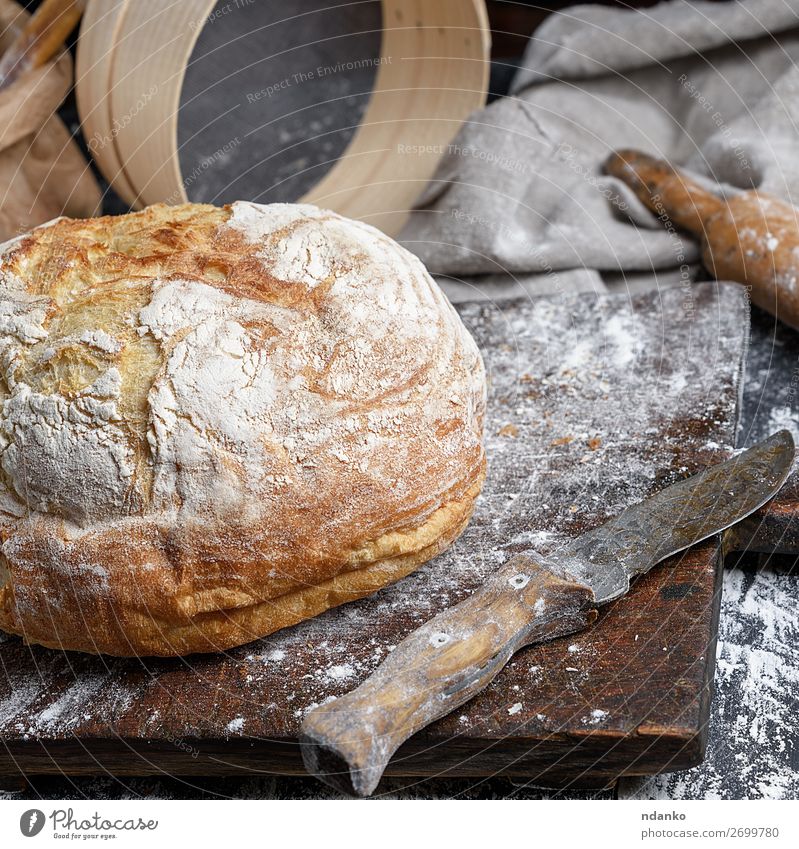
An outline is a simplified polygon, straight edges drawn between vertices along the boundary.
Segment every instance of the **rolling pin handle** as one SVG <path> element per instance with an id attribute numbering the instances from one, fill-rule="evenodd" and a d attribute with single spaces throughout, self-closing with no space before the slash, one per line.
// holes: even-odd
<path id="1" fill-rule="evenodd" d="M 674 168 L 667 162 L 637 150 L 623 149 L 613 152 L 604 163 L 604 172 L 620 180 L 630 187 L 639 199 L 658 216 L 668 218 L 677 225 L 699 236 L 704 235 L 706 219 L 723 210 L 725 201 Z"/>

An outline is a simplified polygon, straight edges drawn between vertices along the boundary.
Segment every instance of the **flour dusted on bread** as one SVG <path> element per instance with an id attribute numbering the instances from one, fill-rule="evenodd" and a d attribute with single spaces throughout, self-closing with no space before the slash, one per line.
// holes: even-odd
<path id="1" fill-rule="evenodd" d="M 64 219 L 4 247 L 0 285 L 0 355 L 5 379 L 0 441 L 3 565 L 10 577 L 0 592 L 0 626 L 44 644 L 121 654 L 208 651 L 245 642 L 393 581 L 449 544 L 466 523 L 483 476 L 484 373 L 477 349 L 459 319 L 418 260 L 374 228 L 307 205 L 235 204 L 223 209 L 199 205 L 153 207 L 133 215 L 79 222 Z M 82 607 L 98 608 L 94 632 L 86 633 Z"/>

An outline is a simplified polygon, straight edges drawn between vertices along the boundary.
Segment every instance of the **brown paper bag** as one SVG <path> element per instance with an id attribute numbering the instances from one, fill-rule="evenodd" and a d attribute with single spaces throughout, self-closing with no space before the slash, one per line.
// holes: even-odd
<path id="1" fill-rule="evenodd" d="M 0 241 L 4 241 L 58 216 L 88 217 L 98 213 L 101 197 L 99 189 L 87 162 L 62 121 L 54 114 L 72 85 L 72 59 L 65 51 L 58 60 L 27 73 L 0 93 Z M 0 0 L 0 53 L 8 47 L 29 16 L 18 4 L 9 0 Z"/>

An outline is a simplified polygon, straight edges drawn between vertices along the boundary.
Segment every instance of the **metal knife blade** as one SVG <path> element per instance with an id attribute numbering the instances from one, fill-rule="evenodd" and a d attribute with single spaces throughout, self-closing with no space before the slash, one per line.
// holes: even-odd
<path id="1" fill-rule="evenodd" d="M 625 594 L 632 578 L 649 570 L 663 559 L 725 529 L 754 512 L 776 494 L 788 475 L 794 458 L 794 443 L 788 431 L 780 431 L 765 441 L 701 473 L 666 488 L 546 557 L 532 551 L 512 557 L 470 596 L 409 634 L 366 681 L 352 692 L 312 710 L 304 719 L 301 735 L 302 753 L 307 770 L 326 782 L 359 796 L 372 793 L 393 753 L 413 733 L 468 701 L 492 681 L 517 650 L 529 644 L 581 631 L 595 620 L 598 606 Z"/>
<path id="2" fill-rule="evenodd" d="M 666 487 L 653 496 L 626 509 L 615 518 L 575 539 L 549 556 L 547 561 L 564 568 L 569 575 L 593 589 L 596 604 L 605 604 L 625 594 L 629 589 L 631 579 L 647 572 L 660 561 L 722 531 L 756 511 L 775 495 L 788 476 L 794 457 L 794 442 L 789 431 L 781 430 L 749 449 L 693 476 Z"/>

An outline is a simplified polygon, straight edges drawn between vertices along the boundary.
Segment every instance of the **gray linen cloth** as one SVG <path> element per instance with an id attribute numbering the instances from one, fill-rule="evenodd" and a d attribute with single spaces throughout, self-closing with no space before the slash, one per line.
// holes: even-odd
<path id="1" fill-rule="evenodd" d="M 510 95 L 471 115 L 446 153 L 399 239 L 428 265 L 452 299 L 581 290 L 639 290 L 656 286 L 687 284 L 699 273 L 697 247 L 692 239 L 666 227 L 617 181 L 602 175 L 601 165 L 610 150 L 632 146 L 681 164 L 710 185 L 721 182 L 723 193 L 755 187 L 799 204 L 799 74 L 799 0 L 742 0 L 732 3 L 672 1 L 635 11 L 582 5 L 550 16 L 530 41 Z"/>

